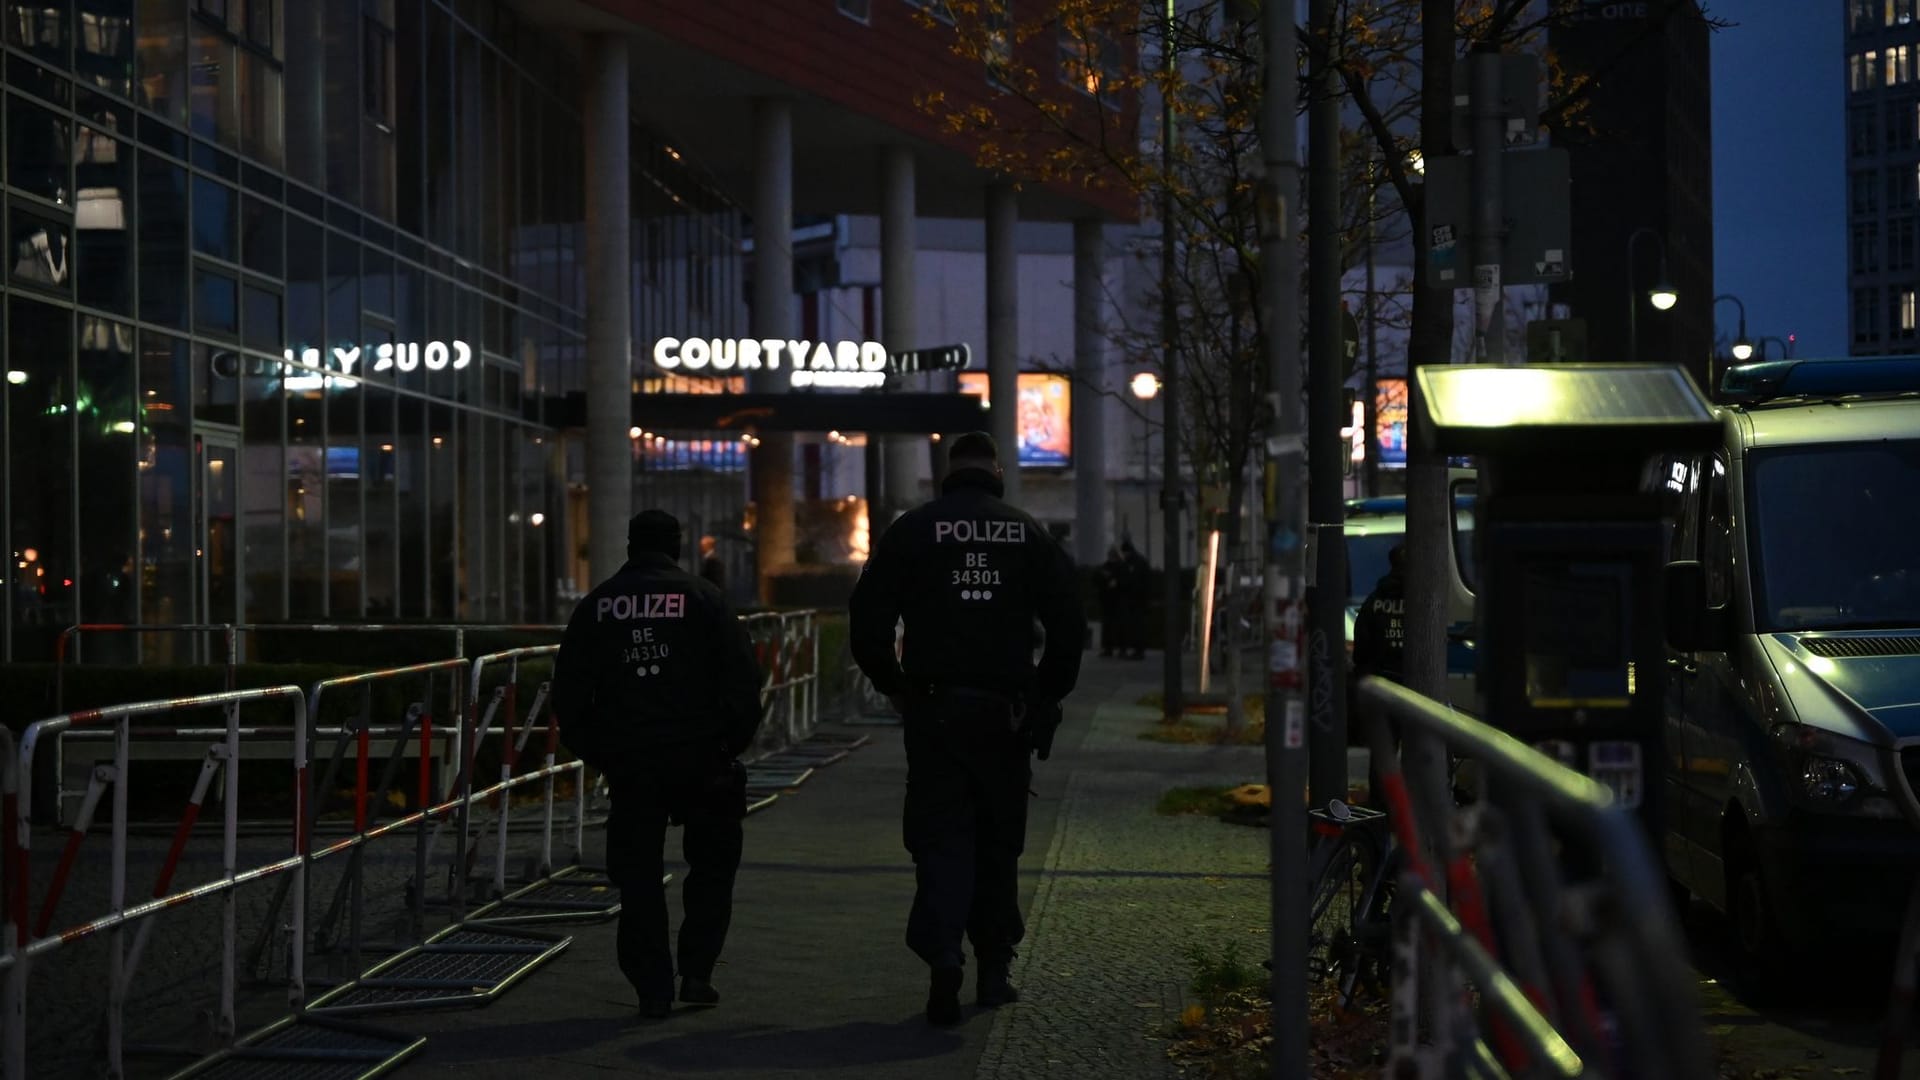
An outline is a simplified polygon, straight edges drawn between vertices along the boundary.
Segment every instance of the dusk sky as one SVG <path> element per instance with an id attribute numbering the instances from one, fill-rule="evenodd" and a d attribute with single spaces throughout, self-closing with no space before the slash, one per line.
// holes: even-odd
<path id="1" fill-rule="evenodd" d="M 1750 337 L 1798 335 L 1795 356 L 1843 356 L 1847 350 L 1844 182 L 1843 11 L 1841 0 L 1710 0 L 1712 15 L 1736 24 L 1713 34 L 1712 61 L 1715 272 L 1716 291 L 1737 295 L 1745 304 Z M 1715 310 L 1716 324 L 1729 336 L 1737 325 L 1736 305 L 1723 301 Z"/>

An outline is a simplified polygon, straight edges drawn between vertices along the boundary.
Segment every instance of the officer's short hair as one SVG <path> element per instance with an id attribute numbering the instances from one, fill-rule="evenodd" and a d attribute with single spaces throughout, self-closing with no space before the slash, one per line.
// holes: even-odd
<path id="1" fill-rule="evenodd" d="M 674 559 L 679 559 L 681 548 L 681 527 L 679 521 L 672 515 L 660 509 L 648 509 L 634 516 L 630 521 L 628 531 L 628 549 L 630 555 L 640 552 L 658 552 Z"/>
<path id="2" fill-rule="evenodd" d="M 997 464 L 999 460 L 997 444 L 991 435 L 982 431 L 973 431 L 961 435 L 955 439 L 949 450 L 949 465 L 956 467 L 963 463 L 982 464 Z"/>
<path id="3" fill-rule="evenodd" d="M 1404 544 L 1396 543 L 1390 549 L 1388 553 L 1389 566 L 1391 570 L 1402 570 L 1404 566 Z"/>

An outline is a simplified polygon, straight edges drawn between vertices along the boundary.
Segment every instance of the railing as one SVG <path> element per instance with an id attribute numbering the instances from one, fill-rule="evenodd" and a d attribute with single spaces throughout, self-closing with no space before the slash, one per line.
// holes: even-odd
<path id="1" fill-rule="evenodd" d="M 221 972 L 216 1032 L 227 1039 L 233 1037 L 237 952 L 236 889 L 243 884 L 284 873 L 290 874 L 295 895 L 302 891 L 308 838 L 305 828 L 294 828 L 291 856 L 241 872 L 237 867 L 241 705 L 284 698 L 290 704 L 293 721 L 292 757 L 295 822 L 303 822 L 308 779 L 306 697 L 298 686 L 277 686 L 86 710 L 35 722 L 26 728 L 18 749 L 18 785 L 30 789 L 33 754 L 40 740 L 79 725 L 110 723 L 116 734 L 113 765 L 98 767 L 35 922 L 31 917 L 26 877 L 32 836 L 31 799 L 19 814 L 11 914 L 19 920 L 12 962 L 7 971 L 7 1077 L 12 1080 L 26 1076 L 24 1059 L 26 979 L 34 960 L 73 942 L 100 933 L 108 934 L 107 1058 L 111 1076 L 123 1076 L 123 1027 L 127 990 L 153 926 L 150 917 L 164 909 L 217 896 L 223 898 Z M 211 747 L 148 901 L 127 906 L 128 792 L 130 784 L 129 735 L 133 718 L 215 707 L 223 708 L 228 717 L 223 742 Z M 55 931 L 52 919 L 104 788 L 112 785 L 108 913 Z M 218 880 L 172 892 L 171 880 L 215 771 L 224 772 L 223 876 Z M 289 958 L 289 995 L 297 1004 L 304 989 L 304 949 L 295 948 Z M 304 940 L 303 906 L 294 906 L 293 940 Z M 125 949 L 123 928 L 138 924 L 132 950 Z"/>
<path id="2" fill-rule="evenodd" d="M 347 635 L 411 633 L 450 633 L 453 637 L 452 659 L 466 659 L 466 633 L 562 633 L 565 626 L 541 624 L 486 624 L 442 623 L 420 624 L 237 623 L 117 624 L 119 623 L 76 624 L 63 629 L 55 640 L 55 711 L 64 711 L 64 675 L 70 658 L 78 655 L 84 635 L 117 634 L 121 635 L 166 634 L 218 635 L 230 680 L 250 637 L 273 634 L 311 633 Z"/>
<path id="3" fill-rule="evenodd" d="M 490 730 L 497 709 L 503 708 L 503 734 L 499 781 L 491 790 L 504 791 L 513 781 L 513 772 L 549 696 L 550 681 L 542 682 L 523 722 L 516 725 L 520 665 L 523 660 L 552 660 L 559 653 L 559 646 L 539 646 L 507 650 L 478 657 L 472 661 L 469 688 L 469 745 L 476 749 Z M 470 751 L 463 762 L 456 858 L 458 869 L 454 912 L 465 913 L 466 882 L 479 846 L 471 834 L 475 754 Z M 553 783 L 553 770 L 559 743 L 557 716 L 548 712 L 546 756 L 546 821 L 543 835 L 542 874 L 550 872 Z M 510 800 L 502 793 L 496 798 L 497 836 L 492 898 L 497 899 L 506 893 L 507 848 L 506 835 L 510 819 Z M 484 714 L 478 708 L 488 668 L 506 669 L 506 682 L 496 687 Z M 583 845 L 584 783 L 576 784 L 577 804 L 575 844 L 576 855 Z"/>
<path id="4" fill-rule="evenodd" d="M 817 727 L 819 704 L 819 622 L 816 611 L 807 610 L 781 613 L 759 613 L 741 617 L 753 642 L 762 677 L 761 699 L 765 717 L 751 753 L 758 758 L 805 740 Z"/>
<path id="5" fill-rule="evenodd" d="M 1393 904 L 1395 945 L 1389 1072 L 1395 1076 L 1656 1076 L 1685 1080 L 1713 1076 L 1699 1021 L 1684 944 L 1641 822 L 1601 785 L 1509 736 L 1389 682 L 1370 677 L 1359 684 L 1359 700 L 1371 719 L 1372 749 L 1395 834 L 1407 859 Z M 1445 766 L 1450 757 L 1478 762 L 1485 790 L 1468 806 L 1456 806 Z M 1468 987 L 1478 991 L 1483 1017 L 1471 1009 Z M 1391 731 L 1399 723 L 1408 769 Z"/>

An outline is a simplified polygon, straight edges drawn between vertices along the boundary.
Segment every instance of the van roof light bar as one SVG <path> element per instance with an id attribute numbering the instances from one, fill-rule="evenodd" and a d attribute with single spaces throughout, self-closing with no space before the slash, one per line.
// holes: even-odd
<path id="1" fill-rule="evenodd" d="M 1742 405 L 1757 404 L 1780 398 L 1828 398 L 1859 395 L 1920 393 L 1920 356 L 1891 356 L 1864 358 L 1811 358 L 1765 361 L 1732 366 L 1723 373 L 1720 389 L 1721 400 Z"/>

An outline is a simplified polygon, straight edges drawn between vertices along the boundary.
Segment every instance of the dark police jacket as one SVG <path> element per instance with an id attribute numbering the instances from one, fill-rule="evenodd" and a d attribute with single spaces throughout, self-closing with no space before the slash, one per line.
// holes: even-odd
<path id="1" fill-rule="evenodd" d="M 1401 574 L 1391 572 L 1381 578 L 1361 606 L 1355 621 L 1353 663 L 1356 675 L 1375 675 L 1395 681 L 1403 679 L 1406 636 L 1405 617 L 1404 579 Z"/>
<path id="2" fill-rule="evenodd" d="M 902 516 L 882 536 L 850 600 L 850 644 L 855 661 L 880 693 L 898 696 L 935 685 L 993 690 L 1052 705 L 1069 694 L 1077 681 L 1086 632 L 1074 562 L 1032 517 L 1002 501 L 1003 486 L 992 473 L 970 469 L 955 472 L 944 481 L 941 497 Z M 1035 618 L 1045 630 L 1045 651 L 1035 666 Z M 895 659 L 895 620 L 905 622 L 903 655 Z"/>
<path id="3" fill-rule="evenodd" d="M 762 719 L 761 680 L 748 634 L 716 587 L 684 570 L 662 553 L 640 552 L 575 606 L 554 668 L 552 696 L 566 746 L 589 765 L 617 779 L 661 756 L 713 750 L 735 757 L 749 746 Z"/>

